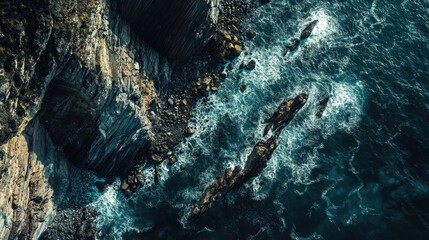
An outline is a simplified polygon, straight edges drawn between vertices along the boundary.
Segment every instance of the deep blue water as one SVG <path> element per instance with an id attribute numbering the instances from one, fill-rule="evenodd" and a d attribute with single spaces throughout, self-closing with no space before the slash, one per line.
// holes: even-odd
<path id="1" fill-rule="evenodd" d="M 245 24 L 246 28 L 255 28 L 258 34 L 254 40 L 246 41 L 244 52 L 237 61 L 237 65 L 244 59 L 254 59 L 258 62 L 255 71 L 233 70 L 217 93 L 210 96 L 208 101 L 199 102 L 190 124 L 197 133 L 176 148 L 180 159 L 174 166 L 163 165 L 161 183 L 149 190 L 147 186 L 127 201 L 117 190 L 118 183 L 110 187 L 94 204 L 99 213 L 100 239 L 356 239 L 429 239 L 429 0 L 351 0 L 347 1 L 273 0 L 257 10 Z M 230 193 L 218 199 L 207 214 L 196 223 L 188 223 L 185 218 L 206 187 L 229 166 L 243 165 L 247 155 L 262 135 L 263 120 L 269 117 L 284 99 L 294 96 L 301 92 L 309 92 L 309 101 L 282 133 L 280 145 L 264 171 L 238 191 Z M 305 24 L 314 19 L 320 20 L 311 37 L 303 43 L 296 52 L 283 57 L 283 50 L 289 38 L 298 36 Z M 328 94 L 333 95 L 321 120 L 315 117 L 317 102 Z M 240 82 L 247 84 L 247 90 L 242 94 L 239 89 Z M 180 171 L 179 165 L 185 166 L 185 171 Z M 188 142 L 193 145 L 192 151 L 188 147 Z"/>

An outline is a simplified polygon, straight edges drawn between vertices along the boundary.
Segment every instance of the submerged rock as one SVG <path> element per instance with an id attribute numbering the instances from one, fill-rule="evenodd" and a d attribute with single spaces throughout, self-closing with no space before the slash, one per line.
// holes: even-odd
<path id="1" fill-rule="evenodd" d="M 243 60 L 240 66 L 240 69 L 254 70 L 256 66 L 256 62 L 255 60 L 251 60 L 247 63 L 246 64 Z"/>
<path id="2" fill-rule="evenodd" d="M 316 114 L 317 117 L 320 118 L 321 118 L 326 108 L 328 103 L 331 96 L 332 95 L 329 95 L 327 96 L 321 100 L 318 104 L 319 108 L 318 112 Z"/>
<path id="3" fill-rule="evenodd" d="M 300 39 L 296 38 L 293 38 L 290 42 L 286 47 L 289 51 L 293 51 L 297 49 L 300 43 Z"/>
<path id="4" fill-rule="evenodd" d="M 306 26 L 302 32 L 301 31 L 300 39 L 302 40 L 308 38 L 311 34 L 314 28 L 318 22 L 318 20 L 315 20 L 313 21 L 306 25 Z"/>
<path id="5" fill-rule="evenodd" d="M 284 101 L 279 108 L 270 119 L 276 123 L 277 132 L 266 140 L 262 140 L 257 143 L 248 157 L 243 168 L 239 166 L 233 168 L 229 168 L 206 189 L 200 199 L 191 211 L 189 217 L 191 220 L 199 217 L 209 210 L 214 200 L 222 194 L 232 190 L 236 190 L 240 187 L 247 181 L 253 177 L 257 176 L 266 166 L 278 144 L 278 138 L 284 126 L 290 122 L 294 116 L 302 107 L 306 102 L 308 95 L 304 93 L 302 93 L 295 98 Z M 268 123 L 272 125 L 274 123 Z"/>

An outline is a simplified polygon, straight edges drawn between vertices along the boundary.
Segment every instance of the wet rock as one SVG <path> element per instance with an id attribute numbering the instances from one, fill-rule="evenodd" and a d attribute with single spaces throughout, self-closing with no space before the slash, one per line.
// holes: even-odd
<path id="1" fill-rule="evenodd" d="M 280 130 L 291 121 L 297 112 L 303 107 L 306 102 L 309 96 L 305 93 L 301 93 L 296 97 L 292 99 L 289 99 L 281 103 L 281 104 L 275 112 L 271 117 L 271 118 L 267 120 L 267 125 L 264 130 L 264 136 L 271 130 L 275 131 L 279 131 Z"/>
<path id="2" fill-rule="evenodd" d="M 208 50 L 215 60 L 221 63 L 225 63 L 227 59 L 228 60 L 232 60 L 242 53 L 242 47 L 240 42 L 237 36 L 232 36 L 223 29 L 217 31 L 215 36 L 213 37 L 208 45 Z"/>
<path id="3" fill-rule="evenodd" d="M 154 183 L 157 184 L 159 183 L 160 179 L 161 166 L 160 165 L 156 165 L 155 167 L 154 176 Z"/>
<path id="4" fill-rule="evenodd" d="M 177 162 L 178 160 L 177 156 L 173 154 L 174 155 L 170 155 L 168 158 L 170 163 L 173 164 Z"/>
<path id="5" fill-rule="evenodd" d="M 300 43 L 300 39 L 296 38 L 293 38 L 290 42 L 286 47 L 289 51 L 293 51 L 297 49 Z"/>
<path id="6" fill-rule="evenodd" d="M 195 92 L 200 95 L 205 96 L 207 96 L 210 91 L 212 91 L 212 88 L 215 87 L 218 82 L 218 78 L 213 74 L 208 74 L 203 77 L 199 78 L 196 82 L 194 86 L 195 88 Z"/>
<path id="7" fill-rule="evenodd" d="M 195 130 L 193 128 L 189 127 L 188 127 L 186 131 L 186 134 L 189 136 L 193 135 L 195 132 Z"/>
<path id="8" fill-rule="evenodd" d="M 247 89 L 247 87 L 244 83 L 240 83 L 240 84 L 239 88 L 240 86 L 240 91 L 243 92 Z"/>
<path id="9" fill-rule="evenodd" d="M 241 69 L 254 70 L 256 66 L 256 62 L 255 60 L 251 60 L 247 63 L 246 64 L 243 60 L 240 66 Z"/>
<path id="10" fill-rule="evenodd" d="M 240 187 L 247 181 L 253 177 L 257 176 L 266 166 L 278 144 L 278 138 L 284 126 L 287 125 L 296 113 L 305 103 L 307 99 L 307 94 L 302 93 L 293 99 L 286 100 L 273 115 L 271 119 L 277 123 L 283 125 L 283 126 L 278 128 L 275 134 L 274 134 L 266 140 L 262 140 L 257 143 L 248 157 L 243 168 L 237 166 L 233 168 L 229 168 L 207 188 L 206 188 L 198 202 L 196 203 L 189 216 L 189 220 L 195 220 L 209 210 L 214 200 L 221 195 L 232 190 L 236 190 Z"/>
<path id="11" fill-rule="evenodd" d="M 227 73 L 223 71 L 223 72 L 220 73 L 219 76 L 221 79 L 225 79 L 227 77 Z"/>
<path id="12" fill-rule="evenodd" d="M 236 44 L 237 45 L 234 45 L 233 53 L 235 56 L 239 56 L 242 52 L 242 47 L 240 45 Z"/>
<path id="13" fill-rule="evenodd" d="M 321 118 L 323 114 L 326 109 L 328 103 L 331 96 L 330 94 L 329 96 L 327 96 L 320 101 L 319 102 L 318 104 L 319 108 L 318 112 L 316 114 L 317 117 L 320 118 Z"/>
<path id="14" fill-rule="evenodd" d="M 318 22 L 318 20 L 315 20 L 313 21 L 306 25 L 306 26 L 302 32 L 301 31 L 300 39 L 302 40 L 308 38 L 311 34 L 314 28 Z"/>
<path id="15" fill-rule="evenodd" d="M 253 29 L 249 29 L 246 33 L 246 37 L 250 39 L 253 39 L 256 35 L 256 31 Z"/>

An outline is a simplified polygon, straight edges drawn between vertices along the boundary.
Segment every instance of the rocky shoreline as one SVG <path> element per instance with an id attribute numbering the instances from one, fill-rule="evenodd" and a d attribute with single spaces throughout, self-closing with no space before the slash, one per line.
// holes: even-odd
<path id="1" fill-rule="evenodd" d="M 150 117 L 155 132 L 157 132 L 156 140 L 148 147 L 147 154 L 142 157 L 138 162 L 137 166 L 122 178 L 121 190 L 128 196 L 129 196 L 140 187 L 144 186 L 147 179 L 153 177 L 155 184 L 159 169 L 157 165 L 167 160 L 172 164 L 181 164 L 174 150 L 175 146 L 181 142 L 185 137 L 193 134 L 193 129 L 187 127 L 188 121 L 192 115 L 192 110 L 198 100 L 202 98 L 206 98 L 210 93 L 215 93 L 222 83 L 234 64 L 234 59 L 240 55 L 244 47 L 243 40 L 247 37 L 248 33 L 242 29 L 241 23 L 243 23 L 252 9 L 258 5 L 257 0 L 248 4 L 243 1 L 237 1 L 227 0 L 221 2 L 219 21 L 217 24 L 215 34 L 211 39 L 202 54 L 196 57 L 194 61 L 183 66 L 179 66 L 180 70 L 173 73 L 175 80 L 165 86 L 167 90 L 160 99 L 150 104 L 154 113 Z M 142 174 L 144 169 L 151 166 L 154 168 L 155 176 L 143 176 Z M 252 37 L 257 34 L 252 29 Z M 195 76 L 199 76 L 195 81 Z"/>

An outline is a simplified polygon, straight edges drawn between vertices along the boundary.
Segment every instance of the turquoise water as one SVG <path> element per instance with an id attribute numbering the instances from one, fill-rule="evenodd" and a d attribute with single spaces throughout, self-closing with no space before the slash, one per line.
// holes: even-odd
<path id="1" fill-rule="evenodd" d="M 257 63 L 254 71 L 242 71 L 236 65 L 218 91 L 196 105 L 190 124 L 197 132 L 176 148 L 180 161 L 174 165 L 162 165 L 161 182 L 155 187 L 151 181 L 128 201 L 117 191 L 119 182 L 112 185 L 93 204 L 99 212 L 100 239 L 314 239 L 424 239 L 429 233 L 429 85 L 429 0 L 387 1 L 376 0 L 324 1 L 272 0 L 270 4 L 264 5 L 253 13 L 245 28 L 255 28 L 258 34 L 254 40 L 246 41 L 244 52 L 237 61 L 255 59 Z M 282 101 L 301 92 L 308 92 L 309 101 L 282 133 L 280 145 L 262 173 L 238 191 L 227 194 L 217 200 L 210 211 L 196 223 L 186 222 L 189 211 L 207 186 L 229 166 L 242 165 L 254 145 L 262 136 L 265 121 Z M 290 38 L 298 36 L 307 23 L 315 19 L 319 20 L 310 38 L 304 41 L 296 51 L 284 56 L 285 46 Z M 317 102 L 331 93 L 331 99 L 322 119 L 316 118 Z M 240 83 L 246 84 L 247 90 L 242 93 L 239 88 Z M 146 176 L 153 176 L 152 169 L 147 169 Z M 186 170 L 180 170 L 182 164 Z"/>

